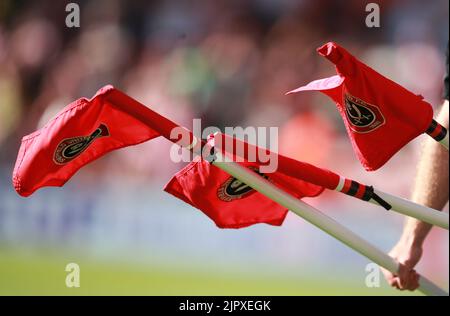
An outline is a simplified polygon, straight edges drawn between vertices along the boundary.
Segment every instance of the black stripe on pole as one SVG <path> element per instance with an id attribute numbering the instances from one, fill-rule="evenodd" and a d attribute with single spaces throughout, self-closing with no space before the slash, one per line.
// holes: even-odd
<path id="1" fill-rule="evenodd" d="M 368 201 L 372 198 L 373 194 L 373 187 L 364 185 L 365 189 L 365 191 L 363 195 L 362 200 L 367 201 Z"/>
<path id="2" fill-rule="evenodd" d="M 437 127 L 438 125 L 437 121 L 436 121 L 433 119 L 430 125 L 426 131 L 427 134 L 432 134 Z"/>
<path id="3" fill-rule="evenodd" d="M 355 181 L 352 180 L 351 183 L 350 187 L 347 192 L 348 195 L 354 196 L 358 191 L 360 184 Z"/>
<path id="4" fill-rule="evenodd" d="M 434 137 L 435 140 L 440 141 L 444 139 L 446 137 L 447 133 L 447 129 L 444 127 L 443 126 L 440 132 L 437 136 Z"/>
<path id="5" fill-rule="evenodd" d="M 360 199 L 365 201 L 369 201 L 372 199 L 378 203 L 381 206 L 387 210 L 390 210 L 392 207 L 388 202 L 384 200 L 374 192 L 374 188 L 371 186 L 364 185 L 357 182 L 353 180 L 351 180 L 351 184 L 349 189 L 346 191 L 348 192 L 340 191 L 348 195 L 355 197 L 360 187 L 363 186 L 365 191 L 363 195 Z"/>
<path id="6" fill-rule="evenodd" d="M 442 140 L 446 137 L 447 133 L 447 129 L 433 119 L 430 125 L 426 131 L 427 134 L 437 141 L 441 141 Z M 439 129 L 439 132 L 436 136 L 435 133 L 437 129 Z"/>

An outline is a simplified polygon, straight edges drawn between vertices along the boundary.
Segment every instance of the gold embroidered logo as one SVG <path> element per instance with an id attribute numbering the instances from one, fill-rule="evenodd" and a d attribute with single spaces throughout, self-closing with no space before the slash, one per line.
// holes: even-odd
<path id="1" fill-rule="evenodd" d="M 78 156 L 84 151 L 98 138 L 106 136 L 109 136 L 109 130 L 105 124 L 100 124 L 98 128 L 88 136 L 81 136 L 65 139 L 59 143 L 55 150 L 54 157 L 54 162 L 58 164 L 65 164 L 74 159 Z"/>
<path id="2" fill-rule="evenodd" d="M 217 190 L 217 195 L 219 199 L 225 202 L 229 202 L 238 199 L 243 198 L 255 192 L 257 192 L 248 185 L 233 177 L 229 177 Z M 270 179 L 267 175 L 260 173 L 256 167 L 248 167 L 252 170 L 260 175 L 266 179 Z"/>
<path id="3" fill-rule="evenodd" d="M 346 93 L 344 97 L 345 107 L 345 111 L 347 119 L 350 129 L 358 133 L 367 133 L 372 131 L 385 124 L 385 119 L 380 110 L 377 106 L 370 104 L 351 95 Z"/>

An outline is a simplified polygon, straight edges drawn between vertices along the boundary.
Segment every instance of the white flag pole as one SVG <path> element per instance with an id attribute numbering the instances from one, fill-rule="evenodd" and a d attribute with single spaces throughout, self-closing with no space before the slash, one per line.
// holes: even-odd
<path id="1" fill-rule="evenodd" d="M 415 218 L 433 225 L 441 227 L 448 230 L 449 228 L 449 216 L 447 213 L 441 212 L 429 207 L 417 204 L 411 201 L 380 191 L 375 189 L 375 193 L 392 206 L 392 210 L 405 215 Z M 378 205 L 378 203 L 372 199 L 368 202 Z"/>
<path id="2" fill-rule="evenodd" d="M 448 214 L 426 206 L 418 204 L 403 198 L 383 192 L 374 188 L 372 188 L 375 195 L 369 200 L 363 200 L 384 207 L 391 207 L 391 210 L 407 216 L 413 217 L 428 223 L 449 230 L 449 216 Z M 346 179 L 344 177 L 340 177 L 339 183 L 334 190 L 336 191 L 345 193 L 343 190 Z M 375 196 L 379 197 L 380 199 L 375 198 Z"/>
<path id="3" fill-rule="evenodd" d="M 229 161 L 225 161 L 220 153 L 216 153 L 216 158 L 213 162 L 214 165 L 234 177 L 247 184 L 254 189 L 277 203 L 285 207 L 317 227 L 334 237 L 380 266 L 394 273 L 397 273 L 399 265 L 395 260 L 347 228 L 311 206 L 285 192 L 254 172 L 236 163 Z M 426 278 L 421 276 L 419 290 L 426 295 L 442 296 L 446 296 L 449 294 Z"/>

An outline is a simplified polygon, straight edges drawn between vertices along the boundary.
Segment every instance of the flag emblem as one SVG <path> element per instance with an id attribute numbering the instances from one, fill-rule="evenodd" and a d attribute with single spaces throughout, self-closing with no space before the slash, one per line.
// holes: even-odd
<path id="1" fill-rule="evenodd" d="M 378 107 L 374 105 L 368 103 L 345 92 L 344 98 L 345 106 L 345 111 L 346 117 L 349 123 L 349 127 L 355 132 L 360 133 L 367 133 L 372 131 L 385 124 L 385 119 Z"/>
<path id="2" fill-rule="evenodd" d="M 55 151 L 54 156 L 54 162 L 57 164 L 65 164 L 74 159 L 78 156 L 84 151 L 98 138 L 110 135 L 107 126 L 104 124 L 100 124 L 98 128 L 88 136 L 81 136 L 65 139 L 59 143 Z"/>
<path id="3" fill-rule="evenodd" d="M 228 202 L 245 197 L 255 192 L 255 190 L 251 187 L 245 183 L 233 177 L 230 177 L 218 188 L 217 195 L 219 199 L 225 202 Z M 248 167 L 252 170 L 260 175 L 266 179 L 269 179 L 267 175 L 260 173 L 256 167 Z"/>

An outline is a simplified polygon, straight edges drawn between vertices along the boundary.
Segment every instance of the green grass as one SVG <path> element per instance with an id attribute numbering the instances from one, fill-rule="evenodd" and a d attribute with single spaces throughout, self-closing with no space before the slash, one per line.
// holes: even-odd
<path id="1" fill-rule="evenodd" d="M 80 265 L 80 288 L 66 288 L 65 283 L 66 274 L 65 267 L 68 261 L 55 254 L 26 254 L 8 250 L 0 249 L 0 295 L 196 295 L 200 296 L 207 295 L 395 295 L 400 293 L 387 288 L 384 284 L 381 288 L 375 289 L 334 280 L 330 281 L 312 277 L 308 281 L 298 277 L 292 278 L 260 275 L 256 273 L 248 274 L 223 268 L 220 273 L 204 272 L 200 269 L 188 268 L 180 269 L 181 265 L 171 267 L 160 265 L 127 264 L 76 258 L 75 262 Z"/>

